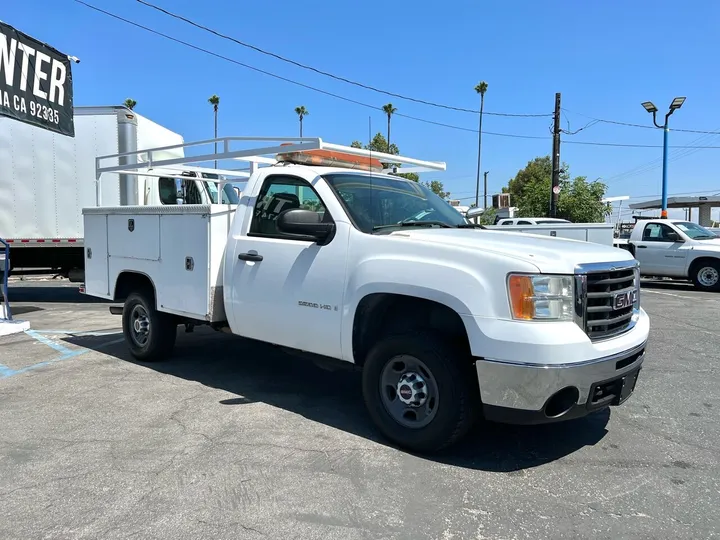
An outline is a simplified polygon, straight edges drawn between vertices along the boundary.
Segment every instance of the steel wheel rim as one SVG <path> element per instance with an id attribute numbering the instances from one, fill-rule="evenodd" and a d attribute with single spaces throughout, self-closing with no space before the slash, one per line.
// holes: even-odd
<path id="1" fill-rule="evenodd" d="M 133 306 L 130 316 L 130 334 L 133 341 L 138 346 L 143 347 L 146 345 L 149 339 L 150 331 L 150 320 L 147 312 L 144 307 L 140 305 Z"/>
<path id="2" fill-rule="evenodd" d="M 703 285 L 709 287 L 716 285 L 720 278 L 720 274 L 715 268 L 711 267 L 703 267 L 698 273 L 698 281 Z"/>
<path id="3" fill-rule="evenodd" d="M 439 393 L 437 383 L 432 373 L 425 363 L 411 355 L 398 355 L 389 360 L 381 372 L 379 387 L 382 403 L 391 418 L 400 425 L 412 429 L 419 429 L 428 425 L 436 416 L 439 403 Z"/>

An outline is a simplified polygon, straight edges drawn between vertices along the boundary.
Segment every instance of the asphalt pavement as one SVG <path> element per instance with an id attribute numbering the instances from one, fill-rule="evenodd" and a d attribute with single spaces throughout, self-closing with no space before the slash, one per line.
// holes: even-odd
<path id="1" fill-rule="evenodd" d="M 485 539 L 592 538 L 695 539 L 720 537 L 720 342 L 718 326 L 720 295 L 700 293 L 685 284 L 645 283 L 640 299 L 651 318 L 651 341 L 635 394 L 624 406 L 575 421 L 539 427 L 483 425 L 463 444 L 433 458 L 415 456 L 389 446 L 374 429 L 362 404 L 359 375 L 351 370 L 330 370 L 267 346 L 201 328 L 187 335 L 180 328 L 175 359 L 154 365 L 132 362 L 121 339 L 119 317 L 109 314 L 107 304 L 77 294 L 77 286 L 61 280 L 12 282 L 10 296 L 16 317 L 31 320 L 31 331 L 0 339 L 0 538 L 5 540 L 56 539 L 314 539 Z"/>

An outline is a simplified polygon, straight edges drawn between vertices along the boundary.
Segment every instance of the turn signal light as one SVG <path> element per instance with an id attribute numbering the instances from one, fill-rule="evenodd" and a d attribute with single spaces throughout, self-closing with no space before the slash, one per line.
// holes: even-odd
<path id="1" fill-rule="evenodd" d="M 534 289 L 531 276 L 521 275 L 511 275 L 509 281 L 509 293 L 514 319 L 532 320 L 535 316 Z"/>

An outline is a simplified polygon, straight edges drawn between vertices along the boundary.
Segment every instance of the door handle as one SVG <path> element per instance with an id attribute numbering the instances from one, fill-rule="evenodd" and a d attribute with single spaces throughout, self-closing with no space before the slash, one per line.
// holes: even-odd
<path id="1" fill-rule="evenodd" d="M 263 256 L 258 254 L 248 253 L 242 253 L 238 255 L 238 259 L 240 260 L 247 261 L 259 262 L 263 260 Z"/>
<path id="2" fill-rule="evenodd" d="M 646 249 L 647 247 L 648 246 L 640 245 L 638 246 L 637 247 L 637 248 L 642 249 Z"/>

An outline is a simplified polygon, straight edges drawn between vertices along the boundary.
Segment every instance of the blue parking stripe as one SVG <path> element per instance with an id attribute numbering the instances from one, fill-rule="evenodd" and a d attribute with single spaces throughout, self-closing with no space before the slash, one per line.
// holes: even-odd
<path id="1" fill-rule="evenodd" d="M 75 357 L 91 351 L 87 348 L 71 349 L 60 344 L 42 335 L 42 331 L 26 330 L 25 333 L 27 335 L 60 353 L 60 356 L 50 360 L 41 362 L 16 370 L 14 370 L 4 365 L 0 364 L 0 379 L 4 379 L 49 365 L 61 361 Z M 60 333 L 55 331 L 49 331 L 53 333 Z"/>

